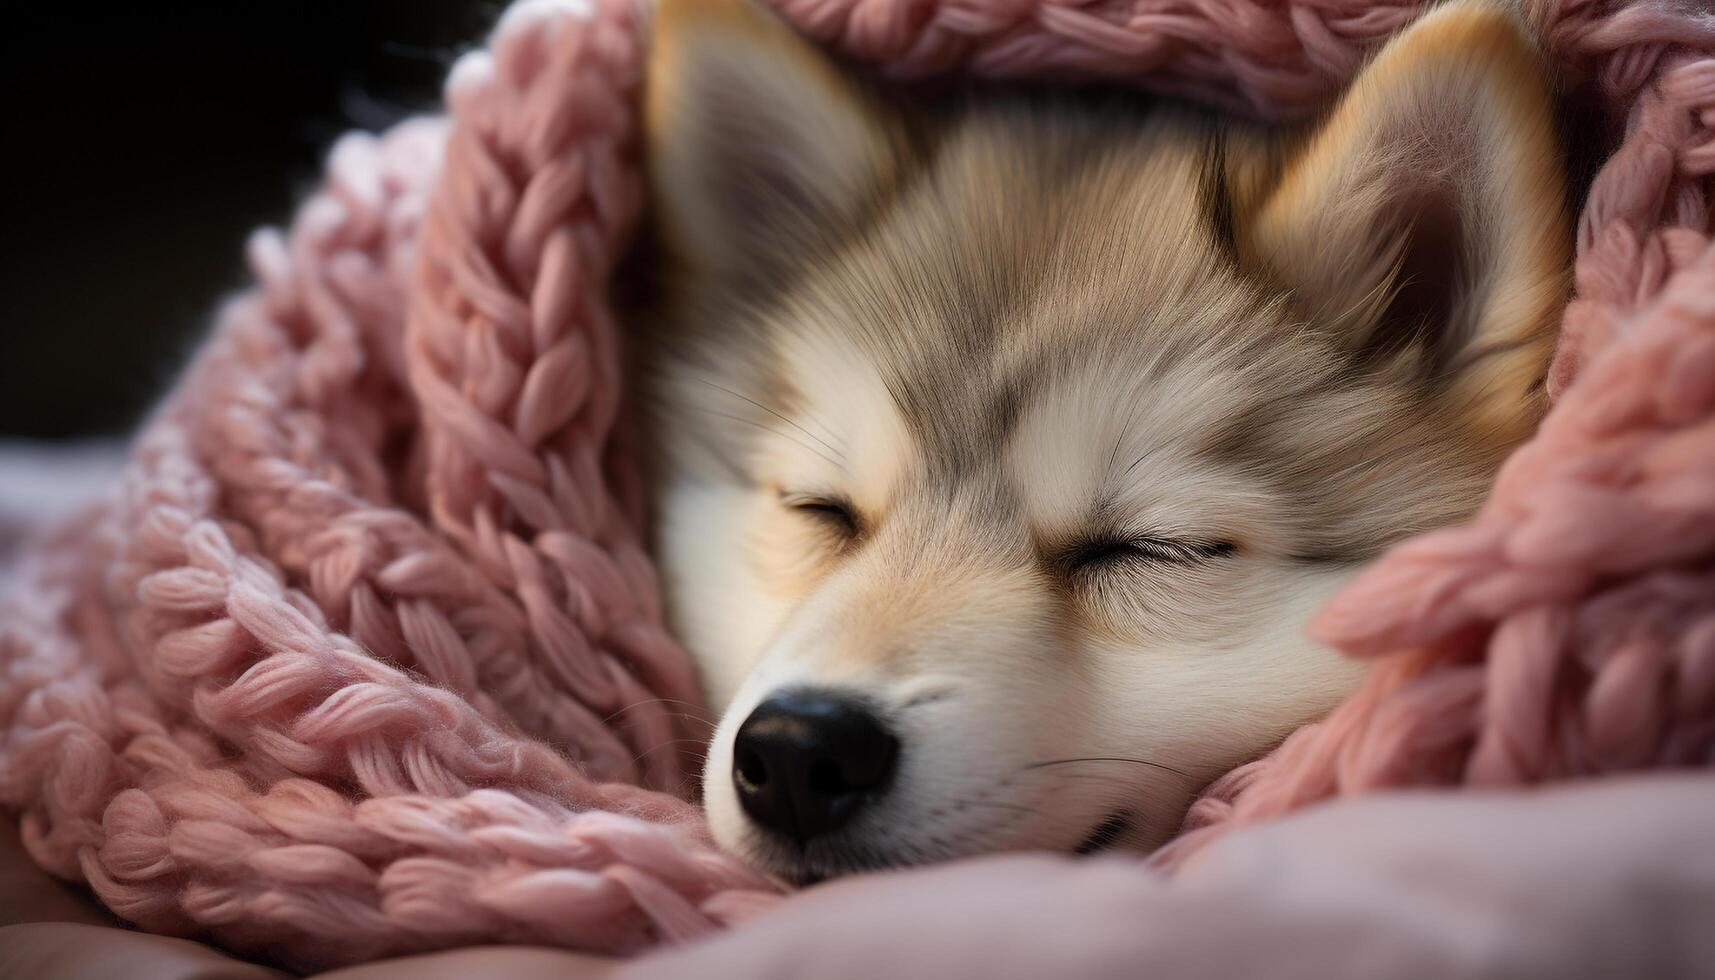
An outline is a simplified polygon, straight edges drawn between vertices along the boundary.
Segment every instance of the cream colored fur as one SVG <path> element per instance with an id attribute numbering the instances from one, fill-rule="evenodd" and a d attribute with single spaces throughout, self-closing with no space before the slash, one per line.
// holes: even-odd
<path id="1" fill-rule="evenodd" d="M 645 309 L 637 369 L 652 412 L 660 550 L 672 620 L 699 660 L 712 702 L 725 711 L 709 752 L 705 799 L 720 842 L 788 877 L 809 877 L 998 849 L 1074 847 L 1118 814 L 1130 847 L 1161 842 L 1200 785 L 1325 712 L 1353 688 L 1362 668 L 1305 639 L 1304 620 L 1368 558 L 1407 533 L 1461 519 L 1477 506 L 1498 462 L 1538 419 L 1553 316 L 1566 286 L 1569 241 L 1547 79 L 1531 44 L 1508 16 L 1469 1 L 1439 8 L 1384 49 L 1323 121 L 1275 133 L 1126 95 L 1101 99 L 977 92 L 929 110 L 865 85 L 743 0 L 666 0 L 648 80 L 648 136 L 664 277 Z M 857 691 L 879 705 L 903 742 L 898 780 L 847 829 L 797 848 L 752 826 L 733 799 L 731 741 L 735 726 L 770 692 L 801 684 Z"/>

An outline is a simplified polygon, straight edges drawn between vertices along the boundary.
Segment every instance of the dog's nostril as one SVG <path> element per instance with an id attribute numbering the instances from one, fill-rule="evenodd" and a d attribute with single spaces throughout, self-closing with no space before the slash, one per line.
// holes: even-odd
<path id="1" fill-rule="evenodd" d="M 821 691 L 787 691 L 772 696 L 757 707 L 739 728 L 734 745 L 732 781 L 747 814 L 762 826 L 801 841 L 844 826 L 866 801 L 885 791 L 895 767 L 900 744 L 872 710 L 854 698 Z"/>
<path id="2" fill-rule="evenodd" d="M 753 787 L 761 787 L 766 785 L 768 781 L 768 770 L 760 755 L 755 750 L 743 750 L 738 752 L 735 761 L 736 770 L 739 776 Z"/>

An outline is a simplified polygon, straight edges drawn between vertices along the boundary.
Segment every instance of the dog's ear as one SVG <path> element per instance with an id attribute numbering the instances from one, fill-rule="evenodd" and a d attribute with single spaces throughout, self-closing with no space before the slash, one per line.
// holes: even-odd
<path id="1" fill-rule="evenodd" d="M 891 182 L 898 162 L 890 141 L 897 128 L 868 93 L 779 18 L 748 0 L 661 0 L 656 13 L 645 98 L 646 160 L 667 243 L 680 257 L 707 272 L 766 275 L 771 268 L 820 245 L 827 229 L 848 226 Z"/>
<path id="2" fill-rule="evenodd" d="M 1455 402 L 1466 419 L 1499 436 L 1533 424 L 1542 405 L 1540 384 L 1552 352 L 1554 319 L 1566 294 L 1571 245 L 1564 195 L 1564 167 L 1555 135 L 1549 76 L 1533 43 L 1513 18 L 1487 3 L 1458 0 L 1433 10 L 1382 48 L 1331 111 L 1296 144 L 1285 149 L 1268 177 L 1243 172 L 1232 179 L 1234 238 L 1242 260 L 1287 286 L 1310 324 L 1331 330 L 1373 369 L 1412 373 Z"/>

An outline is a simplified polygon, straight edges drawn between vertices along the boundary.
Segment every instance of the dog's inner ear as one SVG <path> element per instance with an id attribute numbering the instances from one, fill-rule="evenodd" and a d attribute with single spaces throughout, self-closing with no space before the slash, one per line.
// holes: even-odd
<path id="1" fill-rule="evenodd" d="M 646 88 L 646 160 L 667 243 L 682 259 L 710 273 L 766 276 L 780 264 L 825 245 L 830 232 L 854 221 L 891 181 L 897 163 L 888 135 L 895 130 L 871 96 L 829 59 L 772 14 L 745 0 L 663 0 L 657 11 Z"/>
<path id="2" fill-rule="evenodd" d="M 1512 429 L 1534 421 L 1570 263 L 1562 163 L 1555 135 L 1548 75 L 1532 43 L 1509 16 L 1485 4 L 1468 0 L 1439 7 L 1381 49 L 1326 118 L 1283 152 L 1277 175 L 1258 183 L 1251 201 L 1235 201 L 1235 235 L 1241 261 L 1290 289 L 1300 314 L 1315 327 L 1331 330 L 1369 368 L 1409 373 L 1485 423 Z"/>

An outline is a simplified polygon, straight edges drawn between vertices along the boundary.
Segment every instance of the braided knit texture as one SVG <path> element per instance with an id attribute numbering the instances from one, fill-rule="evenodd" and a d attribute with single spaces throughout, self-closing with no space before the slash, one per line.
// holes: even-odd
<path id="1" fill-rule="evenodd" d="M 635 110 L 645 26 L 634 0 L 521 0 L 447 81 L 447 114 L 341 140 L 288 232 L 259 231 L 250 247 L 256 285 L 224 306 L 212 335 L 135 438 L 123 482 L 83 519 L 41 535 L 9 572 L 0 613 L 0 803 L 19 814 L 28 851 L 54 874 L 87 882 L 115 913 L 152 931 L 199 935 L 308 967 L 474 942 L 528 942 L 625 953 L 735 923 L 780 900 L 781 887 L 715 851 L 687 793 L 705 727 L 688 658 L 665 630 L 643 535 L 640 481 L 627 460 L 620 341 L 604 289 L 641 206 Z M 1331 717 L 1215 785 L 1160 860 L 1170 866 L 1225 829 L 1328 797 L 1399 785 L 1520 783 L 1641 767 L 1711 763 L 1715 747 L 1715 265 L 1709 201 L 1715 162 L 1715 19 L 1704 0 L 1546 0 L 1526 6 L 1575 97 L 1596 102 L 1602 130 L 1580 135 L 1611 149 L 1581 216 L 1576 286 L 1550 382 L 1557 404 L 1537 438 L 1514 455 L 1476 521 L 1403 544 L 1354 583 L 1314 624 L 1320 638 L 1378 663 L 1364 689 Z M 1365 0 L 773 0 L 812 37 L 893 74 L 1111 78 L 1271 117 L 1297 116 L 1324 102 L 1416 5 Z"/>

